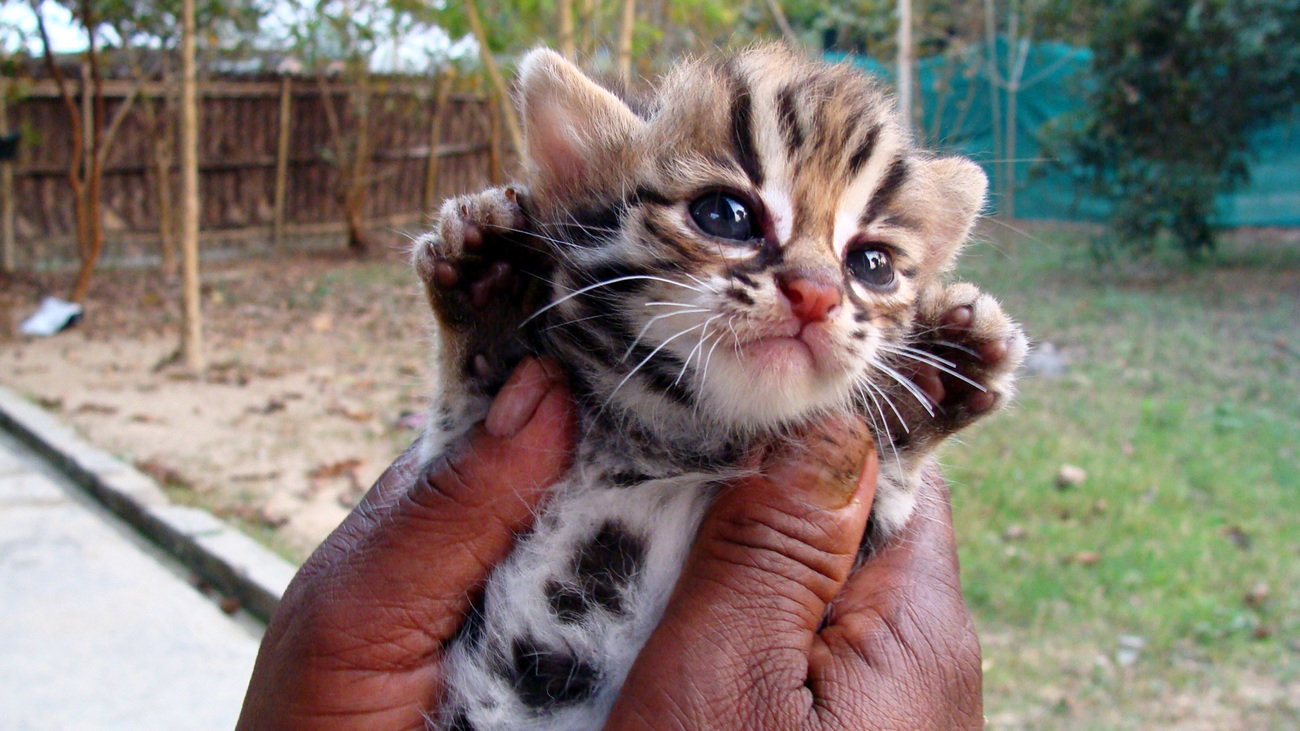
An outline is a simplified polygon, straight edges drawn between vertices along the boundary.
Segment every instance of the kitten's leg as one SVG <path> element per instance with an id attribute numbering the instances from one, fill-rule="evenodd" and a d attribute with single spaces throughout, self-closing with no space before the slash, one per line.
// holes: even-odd
<path id="1" fill-rule="evenodd" d="M 529 351 L 519 324 L 541 304 L 550 261 L 529 232 L 526 192 L 518 187 L 495 188 L 445 201 L 433 230 L 416 240 L 412 254 L 413 266 L 423 282 L 438 324 L 436 336 L 438 396 L 433 407 L 425 437 L 423 458 L 429 459 L 443 451 L 444 446 L 484 417 L 490 401 L 518 361 Z"/>
<path id="2" fill-rule="evenodd" d="M 886 409 L 893 444 L 880 447 L 881 485 L 875 516 L 876 529 L 886 534 L 900 527 L 910 515 L 922 470 L 935 450 L 948 436 L 997 411 L 1014 394 L 1014 372 L 1024 358 L 1028 343 L 1020 327 L 1005 314 L 997 301 L 969 283 L 933 284 L 920 295 L 916 315 L 905 345 L 888 359 L 890 366 L 908 378 L 915 389 L 893 381 L 884 391 L 898 412 Z"/>

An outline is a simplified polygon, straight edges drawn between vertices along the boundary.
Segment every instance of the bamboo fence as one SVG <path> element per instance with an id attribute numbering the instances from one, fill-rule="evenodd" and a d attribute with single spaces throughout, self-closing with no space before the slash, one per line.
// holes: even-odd
<path id="1" fill-rule="evenodd" d="M 331 103 L 343 135 L 354 134 L 361 123 L 367 124 L 369 158 L 364 179 L 366 188 L 365 221 L 373 229 L 417 230 L 441 198 L 478 189 L 502 178 L 500 128 L 494 103 L 479 95 L 449 93 L 445 82 L 374 79 L 366 119 L 360 120 L 349 102 L 354 90 L 337 81 L 325 83 L 315 77 L 287 76 L 244 80 L 211 80 L 200 86 L 199 171 L 201 237 L 205 241 L 250 241 L 262 246 L 286 245 L 291 239 L 333 237 L 341 242 L 344 229 L 340 187 L 346 173 L 335 164 L 340 135 L 332 129 L 324 103 Z M 7 108 L 8 126 L 22 134 L 16 159 L 10 163 L 3 196 L 11 203 L 0 207 L 0 234 L 18 269 L 42 269 L 76 260 L 74 204 L 67 177 L 72 147 L 66 109 L 52 81 L 30 83 Z M 170 201 L 179 201 L 176 141 L 160 124 L 175 107 L 166 103 L 175 90 L 160 84 L 110 80 L 105 82 L 106 119 L 138 92 L 115 135 L 106 161 L 103 184 L 104 259 L 119 260 L 157 255 L 163 239 L 160 217 L 161 186 L 171 186 Z M 160 151 L 170 160 L 164 177 L 157 162 Z M 83 109 L 90 107 L 79 88 Z"/>

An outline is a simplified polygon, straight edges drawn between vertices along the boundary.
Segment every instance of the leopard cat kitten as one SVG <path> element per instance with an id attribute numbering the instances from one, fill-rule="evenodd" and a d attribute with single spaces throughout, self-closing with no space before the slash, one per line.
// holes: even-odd
<path id="1" fill-rule="evenodd" d="M 526 140 L 522 183 L 447 202 L 435 230 L 415 242 L 414 260 L 439 322 L 440 395 L 421 447 L 426 461 L 441 455 L 481 418 L 512 366 L 525 354 L 549 355 L 565 365 L 579 409 L 576 461 L 509 557 L 493 570 L 466 628 L 446 652 L 446 693 L 433 726 L 444 729 L 599 729 L 636 655 L 658 621 L 715 486 L 739 474 L 743 456 L 827 412 L 854 412 L 871 425 L 882 460 L 870 534 L 889 535 L 912 514 L 920 472 L 939 441 L 1007 401 L 1026 339 L 995 301 L 972 286 L 940 281 L 968 236 L 984 200 L 987 178 L 967 159 L 933 156 L 916 148 L 883 87 L 850 67 L 809 61 L 782 47 L 760 46 L 727 58 L 686 62 L 663 79 L 651 103 L 636 111 L 552 51 L 535 50 L 522 63 L 520 97 Z"/>

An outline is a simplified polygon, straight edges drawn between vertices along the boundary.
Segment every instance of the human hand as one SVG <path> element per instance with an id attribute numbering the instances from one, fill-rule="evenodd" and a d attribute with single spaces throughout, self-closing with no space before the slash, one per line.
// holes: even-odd
<path id="1" fill-rule="evenodd" d="M 606 729 L 745 729 L 978 729 L 983 727 L 980 648 L 961 592 L 948 492 L 936 474 L 930 473 L 909 526 L 852 571 L 874 495 L 877 461 L 867 429 L 857 418 L 822 423 L 797 443 L 767 457 L 759 475 L 739 481 L 717 498 L 705 519 L 664 617 L 638 657 L 607 724 Z"/>
<path id="2" fill-rule="evenodd" d="M 864 428 L 856 421 L 809 434 L 802 454 L 789 450 L 769 457 L 761 476 L 744 480 L 720 496 L 705 523 L 664 621 L 645 648 L 611 720 L 610 728 L 793 728 L 805 725 L 926 728 L 979 727 L 980 711 L 979 650 L 959 590 L 946 493 L 936 482 L 909 530 L 877 554 L 846 583 L 875 489 L 875 456 Z M 267 630 L 238 729 L 418 729 L 441 693 L 440 652 L 462 624 L 475 589 L 511 548 L 514 533 L 526 527 L 547 486 L 565 472 L 572 441 L 571 404 L 552 367 L 529 361 L 516 371 L 487 418 L 455 460 L 441 460 L 421 476 L 409 450 L 301 569 Z M 837 596 L 826 628 L 816 631 L 827 601 Z"/>
<path id="3" fill-rule="evenodd" d="M 512 548 L 515 534 L 527 528 L 549 485 L 567 471 L 573 441 L 572 404 L 557 367 L 530 359 L 518 367 L 494 402 L 485 422 L 474 429 L 464 447 L 421 472 L 412 447 L 389 468 L 359 505 L 308 559 L 289 587 L 266 631 L 237 728 L 241 730 L 419 729 L 441 691 L 441 652 L 463 623 L 475 590 Z"/>

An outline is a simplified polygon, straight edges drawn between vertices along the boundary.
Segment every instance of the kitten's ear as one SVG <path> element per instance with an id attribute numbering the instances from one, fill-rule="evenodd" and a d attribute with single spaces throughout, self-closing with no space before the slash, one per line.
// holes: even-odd
<path id="1" fill-rule="evenodd" d="M 549 49 L 535 49 L 524 58 L 520 67 L 520 93 L 527 159 L 532 163 L 536 177 L 534 188 L 562 191 L 582 191 L 598 185 L 614 171 L 625 170 L 631 142 L 644 123 L 623 101 L 591 80 L 569 61 Z"/>
<path id="2" fill-rule="evenodd" d="M 920 161 L 920 177 L 925 183 L 924 197 L 929 210 L 927 227 L 930 249 L 927 253 L 927 264 L 937 270 L 943 270 L 950 266 L 965 243 L 984 205 L 988 186 L 987 176 L 979 165 L 966 158 L 953 156 Z"/>

